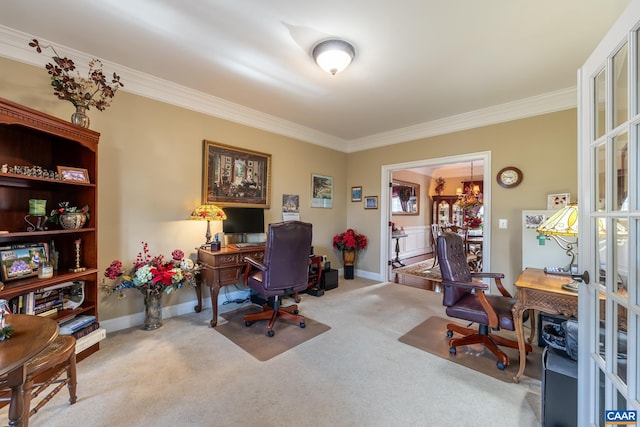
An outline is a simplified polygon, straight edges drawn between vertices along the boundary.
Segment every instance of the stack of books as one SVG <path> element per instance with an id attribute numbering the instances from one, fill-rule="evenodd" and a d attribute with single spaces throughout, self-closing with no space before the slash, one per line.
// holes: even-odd
<path id="1" fill-rule="evenodd" d="M 76 354 L 96 343 L 106 338 L 106 330 L 99 327 L 99 323 L 93 315 L 78 315 L 62 322 L 59 325 L 60 334 L 71 335 L 76 338 Z"/>

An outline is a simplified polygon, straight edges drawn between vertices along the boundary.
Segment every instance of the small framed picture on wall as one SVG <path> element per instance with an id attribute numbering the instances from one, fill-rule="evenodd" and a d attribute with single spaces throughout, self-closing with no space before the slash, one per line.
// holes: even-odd
<path id="1" fill-rule="evenodd" d="M 369 196 L 365 197 L 365 209 L 377 209 L 378 207 L 378 196 Z"/>
<path id="2" fill-rule="evenodd" d="M 360 186 L 356 186 L 351 188 L 351 201 L 354 202 L 358 202 L 362 201 L 362 187 Z"/>

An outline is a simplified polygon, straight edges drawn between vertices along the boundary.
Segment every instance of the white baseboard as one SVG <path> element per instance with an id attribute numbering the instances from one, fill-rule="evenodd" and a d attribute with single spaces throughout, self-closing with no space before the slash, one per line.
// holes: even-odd
<path id="1" fill-rule="evenodd" d="M 109 333 L 142 325 L 144 322 L 144 310 L 136 313 L 107 320 L 100 320 L 100 327 L 105 329 Z M 218 313 L 234 310 L 238 306 L 235 304 L 228 304 L 224 305 L 225 301 L 242 300 L 247 298 L 249 293 L 248 289 L 237 289 L 227 293 L 221 292 L 218 298 Z M 163 318 L 170 318 L 194 312 L 194 308 L 197 304 L 197 298 L 184 303 L 167 306 L 163 306 L 162 313 Z M 202 310 L 211 308 L 211 298 L 203 296 L 203 305 Z"/>

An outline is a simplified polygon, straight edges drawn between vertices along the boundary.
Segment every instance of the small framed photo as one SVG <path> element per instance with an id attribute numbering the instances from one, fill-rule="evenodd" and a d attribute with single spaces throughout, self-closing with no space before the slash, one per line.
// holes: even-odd
<path id="1" fill-rule="evenodd" d="M 364 204 L 365 209 L 377 209 L 378 207 L 378 196 L 366 196 L 365 199 L 365 206 Z"/>
<path id="2" fill-rule="evenodd" d="M 64 181 L 72 181 L 90 183 L 88 169 L 77 168 L 64 166 L 58 166 L 57 168 L 60 179 Z"/>
<path id="3" fill-rule="evenodd" d="M 358 202 L 362 201 L 362 188 L 361 186 L 351 187 L 351 201 L 354 202 Z"/>
<path id="4" fill-rule="evenodd" d="M 561 193 L 557 194 L 549 194 L 547 197 L 547 210 L 559 210 L 567 206 L 570 202 L 570 193 Z"/>

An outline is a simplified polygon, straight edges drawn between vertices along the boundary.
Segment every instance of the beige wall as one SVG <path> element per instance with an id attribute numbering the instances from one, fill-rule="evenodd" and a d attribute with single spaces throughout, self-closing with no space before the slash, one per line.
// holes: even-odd
<path id="1" fill-rule="evenodd" d="M 348 165 L 347 185 L 363 185 L 371 193 L 377 185 L 380 193 L 381 166 L 450 156 L 473 152 L 491 151 L 491 181 L 484 184 L 486 189 L 490 184 L 492 195 L 492 225 L 491 248 L 492 270 L 506 273 L 506 283 L 510 286 L 521 270 L 521 210 L 526 209 L 546 209 L 546 196 L 550 193 L 571 193 L 572 200 L 576 200 L 577 194 L 577 124 L 576 109 L 563 111 L 455 133 L 354 153 L 349 156 Z M 523 181 L 517 188 L 505 189 L 496 184 L 495 176 L 500 169 L 509 165 L 516 166 L 522 170 L 524 176 Z M 379 224 L 381 212 L 385 207 L 381 206 L 373 218 L 369 217 L 359 227 L 362 232 L 369 234 L 373 241 L 379 240 Z M 378 254 L 368 250 L 364 261 L 368 270 L 375 271 L 379 268 Z M 499 218 L 508 219 L 509 228 L 505 230 L 497 228 Z M 348 210 L 350 224 L 356 223 L 356 212 L 352 209 Z"/>
<path id="2" fill-rule="evenodd" d="M 133 261 L 140 250 L 142 241 L 148 242 L 152 253 L 169 255 L 174 248 L 182 248 L 187 254 L 204 241 L 206 223 L 185 220 L 201 200 L 203 139 L 272 154 L 271 208 L 265 212 L 266 223 L 282 220 L 282 194 L 300 194 L 300 215 L 302 220 L 314 223 L 314 252 L 328 255 L 333 264 L 340 266 L 336 252 L 331 247 L 332 237 L 346 228 L 347 187 L 346 182 L 347 154 L 233 123 L 120 91 L 115 97 L 112 106 L 104 111 L 90 110 L 91 129 L 101 133 L 98 168 L 99 188 L 99 268 L 106 268 L 113 259 L 118 258 L 126 264 Z M 0 96 L 68 120 L 74 110 L 71 103 L 60 101 L 53 96 L 45 70 L 0 58 Z M 330 209 L 310 208 L 310 176 L 312 172 L 334 177 L 334 207 Z M 130 290 L 126 300 L 103 296 L 100 302 L 100 318 L 104 320 L 142 311 L 142 299 Z M 195 292 L 183 290 L 164 299 L 167 305 L 194 299 Z M 220 224 L 214 224 L 213 232 L 221 230 Z"/>
<path id="3" fill-rule="evenodd" d="M 359 254 L 357 269 L 375 274 L 380 273 L 380 241 L 381 211 L 389 208 L 379 203 L 379 209 L 364 209 L 363 202 L 350 202 L 351 186 L 363 186 L 363 196 L 381 196 L 381 167 L 385 165 L 483 151 L 492 151 L 492 178 L 504 165 L 518 166 L 524 173 L 524 182 L 515 189 L 505 190 L 492 181 L 493 206 L 492 270 L 506 272 L 508 284 L 513 281 L 520 269 L 520 210 L 525 209 L 545 209 L 547 193 L 570 192 L 573 201 L 576 197 L 576 110 L 570 110 L 381 148 L 346 154 L 119 91 L 110 108 L 103 112 L 90 109 L 91 128 L 102 134 L 99 147 L 99 267 L 104 268 L 116 257 L 127 263 L 134 260 L 142 241 L 148 242 L 153 253 L 169 254 L 172 249 L 181 248 L 188 252 L 203 241 L 205 227 L 204 223 L 186 221 L 188 214 L 200 202 L 202 173 L 202 139 L 209 140 L 272 154 L 272 188 L 271 209 L 266 212 L 266 222 L 281 220 L 281 200 L 283 194 L 300 194 L 301 220 L 313 223 L 315 253 L 328 255 L 334 265 L 342 265 L 331 245 L 332 236 L 350 227 L 369 237 L 369 246 Z M 72 104 L 58 100 L 52 95 L 46 72 L 42 69 L 0 58 L 0 96 L 65 119 L 73 112 Z M 334 180 L 334 207 L 330 209 L 310 208 L 310 173 L 332 176 Z M 124 301 L 102 297 L 100 312 L 101 320 L 141 311 L 142 300 L 132 295 Z M 421 214 L 406 221 L 428 221 L 428 182 L 423 182 L 421 196 Z M 195 294 L 182 291 L 167 299 L 166 304 L 189 301 Z M 498 217 L 509 219 L 509 230 L 500 230 L 497 226 Z"/>

